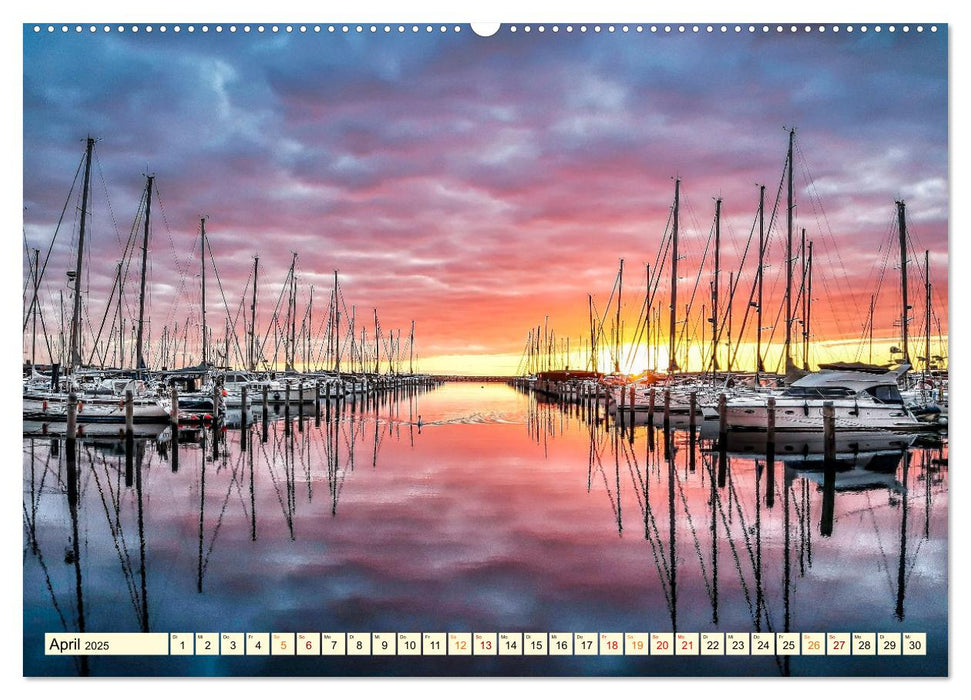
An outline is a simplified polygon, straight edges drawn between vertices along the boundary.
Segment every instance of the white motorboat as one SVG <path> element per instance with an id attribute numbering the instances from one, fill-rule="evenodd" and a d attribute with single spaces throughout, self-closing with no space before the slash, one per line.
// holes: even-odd
<path id="1" fill-rule="evenodd" d="M 907 364 L 896 370 L 879 372 L 823 369 L 800 378 L 782 391 L 766 395 L 754 395 L 727 399 L 726 404 L 726 420 L 729 430 L 766 430 L 768 419 L 768 398 L 775 398 L 775 427 L 777 431 L 796 430 L 823 431 L 823 409 L 828 403 L 833 406 L 836 430 L 919 430 L 923 425 L 905 406 L 897 384 L 898 379 L 910 368 Z"/>

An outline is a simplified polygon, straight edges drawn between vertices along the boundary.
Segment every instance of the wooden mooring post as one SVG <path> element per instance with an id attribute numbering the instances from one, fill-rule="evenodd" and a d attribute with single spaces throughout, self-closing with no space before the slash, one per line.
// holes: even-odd
<path id="1" fill-rule="evenodd" d="M 719 422 L 719 436 L 718 441 L 719 447 L 719 451 L 723 452 L 727 450 L 727 401 L 725 393 L 721 393 L 719 396 L 718 408 Z"/>
<path id="2" fill-rule="evenodd" d="M 297 396 L 298 406 L 298 431 L 303 432 L 304 410 L 303 392 L 304 386 L 302 381 L 298 386 Z"/>
<path id="3" fill-rule="evenodd" d="M 691 391 L 689 397 L 689 427 L 693 435 L 697 422 L 696 416 L 697 406 L 697 392 Z"/>
<path id="4" fill-rule="evenodd" d="M 241 402 L 240 425 L 241 438 L 240 445 L 240 451 L 245 452 L 247 448 L 245 436 L 246 436 L 248 425 L 247 387 L 244 384 L 241 389 Z"/>
<path id="5" fill-rule="evenodd" d="M 663 419 L 664 431 L 667 432 L 670 426 L 670 389 L 665 388 L 663 396 L 664 404 L 664 414 Z"/>
<path id="6" fill-rule="evenodd" d="M 767 404 L 766 431 L 766 455 L 767 459 L 775 455 L 776 425 L 776 401 L 775 397 L 767 397 Z"/>
<path id="7" fill-rule="evenodd" d="M 656 392 L 654 387 L 651 387 L 649 394 L 648 421 L 649 426 L 653 428 L 654 422 L 654 416 L 656 396 Z"/>
<path id="8" fill-rule="evenodd" d="M 284 409 L 284 422 L 285 434 L 289 435 L 292 427 L 290 423 L 290 384 L 286 382 Z"/>
<path id="9" fill-rule="evenodd" d="M 73 465 L 76 455 L 77 417 L 77 395 L 72 391 L 68 395 L 67 412 L 66 441 L 66 455 L 69 462 Z"/>
<path id="10" fill-rule="evenodd" d="M 835 410 L 832 401 L 826 401 L 823 405 L 822 413 L 823 419 L 824 445 L 824 461 L 827 466 L 834 464 L 836 455 L 835 440 Z"/>

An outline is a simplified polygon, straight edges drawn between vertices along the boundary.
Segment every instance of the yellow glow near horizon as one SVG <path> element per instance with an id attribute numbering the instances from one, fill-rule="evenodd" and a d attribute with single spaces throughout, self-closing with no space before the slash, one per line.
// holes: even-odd
<path id="1" fill-rule="evenodd" d="M 522 354 L 497 353 L 493 354 L 455 354 L 422 358 L 417 371 L 429 374 L 488 376 L 512 376 L 523 373 Z M 895 339 L 874 339 L 871 359 L 868 342 L 862 345 L 859 339 L 835 339 L 831 340 L 814 340 L 810 346 L 809 369 L 818 369 L 820 363 L 860 361 L 864 363 L 885 364 L 890 363 L 890 348 L 900 343 Z M 665 372 L 668 365 L 668 346 L 649 349 L 643 346 L 632 349 L 631 344 L 624 344 L 621 353 L 620 372 L 627 374 L 637 374 L 649 369 Z M 710 347 L 703 349 L 698 345 L 689 347 L 686 362 L 683 349 L 678 355 L 683 366 L 679 371 L 696 372 L 710 369 Z M 744 342 L 739 345 L 732 367 L 733 371 L 755 371 L 755 342 Z M 568 359 L 559 353 L 550 363 L 550 369 L 590 369 L 586 356 L 572 351 Z M 775 344 L 767 348 L 763 347 L 763 364 L 766 372 L 784 371 L 781 345 Z M 923 369 L 924 346 L 920 344 L 910 347 L 911 363 L 916 371 Z M 613 373 L 614 365 L 611 352 L 605 349 L 599 352 L 599 372 Z M 931 354 L 944 355 L 942 369 L 948 368 L 946 335 L 941 348 L 936 338 L 932 340 Z M 718 352 L 719 371 L 727 371 L 729 356 L 726 346 Z M 798 367 L 802 367 L 802 346 L 793 344 L 792 349 L 792 360 Z"/>

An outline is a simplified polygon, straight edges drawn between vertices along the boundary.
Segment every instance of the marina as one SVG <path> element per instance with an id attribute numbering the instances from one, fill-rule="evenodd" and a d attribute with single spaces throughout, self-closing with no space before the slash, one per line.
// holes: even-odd
<path id="1" fill-rule="evenodd" d="M 354 657 L 210 657 L 42 658 L 43 633 L 61 631 L 352 632 L 583 631 L 722 632 L 909 631 L 946 630 L 947 619 L 937 601 L 946 596 L 947 440 L 936 436 L 845 435 L 828 466 L 815 438 L 781 440 L 768 460 L 756 434 L 745 433 L 721 450 L 706 428 L 620 427 L 578 405 L 551 403 L 502 383 L 447 382 L 439 387 L 302 419 L 274 412 L 228 429 L 184 431 L 133 443 L 92 438 L 79 441 L 73 468 L 62 438 L 24 438 L 25 602 L 25 672 L 155 674 L 233 674 L 540 674 L 696 675 L 702 667 L 680 657 L 553 657 L 465 657 L 440 666 L 434 658 Z M 774 657 L 706 658 L 704 672 L 732 675 L 864 675 L 881 672 L 885 657 Z M 927 634 L 927 656 L 895 658 L 896 675 L 946 673 L 946 636 Z"/>
<path id="2" fill-rule="evenodd" d="M 23 676 L 310 676 L 941 677 L 949 675 L 950 362 L 947 25 L 810 28 L 806 26 L 500 25 L 489 34 L 465 25 L 24 25 L 24 129 L 22 275 L 22 458 Z"/>

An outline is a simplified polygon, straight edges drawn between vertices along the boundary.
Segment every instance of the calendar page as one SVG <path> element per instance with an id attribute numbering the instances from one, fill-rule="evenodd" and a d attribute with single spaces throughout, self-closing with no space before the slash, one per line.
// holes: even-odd
<path id="1" fill-rule="evenodd" d="M 127 22 L 23 23 L 22 460 L 23 676 L 223 676 L 940 677 L 949 675 L 948 30 L 947 23 L 563 22 Z"/>

